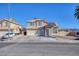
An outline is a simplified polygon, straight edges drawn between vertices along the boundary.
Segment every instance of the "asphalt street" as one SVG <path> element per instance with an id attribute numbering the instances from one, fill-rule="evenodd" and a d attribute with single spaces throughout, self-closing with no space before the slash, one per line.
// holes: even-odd
<path id="1" fill-rule="evenodd" d="M 53 43 L 55 44 L 51 43 L 17 43 L 13 44 L 9 45 L 11 44 L 7 45 L 5 44 L 7 43 L 3 43 L 7 46 L 4 47 L 1 47 L 0 50 L 0 56 L 79 56 L 79 44 L 64 44 L 64 43 L 62 44 L 58 43 L 60 44 L 55 43 L 57 44 Z"/>
<path id="2" fill-rule="evenodd" d="M 7 41 L 3 42 L 0 42 L 0 56 L 79 56 L 79 43 L 78 42 L 76 43 L 77 42 L 73 43 L 69 43 L 71 42 L 73 42 L 75 41 L 70 41 L 70 42 L 66 43 L 68 42 L 62 42 L 64 43 L 60 42 L 61 43 L 56 42 L 56 39 L 55 38 L 51 39 L 53 38 L 43 37 L 25 37 L 21 36 L 17 38 L 8 42 L 9 41 L 5 42 Z M 15 42 L 12 42 L 13 41 Z M 33 41 L 35 42 L 32 42 Z M 38 42 L 39 41 L 41 42 Z M 51 41 L 53 42 L 50 42 Z"/>
<path id="3" fill-rule="evenodd" d="M 0 43 L 0 48 L 8 46 L 13 44 L 15 43 Z"/>

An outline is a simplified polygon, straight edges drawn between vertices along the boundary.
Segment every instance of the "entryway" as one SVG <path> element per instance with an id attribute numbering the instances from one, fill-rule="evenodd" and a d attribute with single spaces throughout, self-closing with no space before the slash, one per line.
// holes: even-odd
<path id="1" fill-rule="evenodd" d="M 25 30 L 23 34 L 24 34 L 25 37 L 27 34 L 27 32 Z"/>

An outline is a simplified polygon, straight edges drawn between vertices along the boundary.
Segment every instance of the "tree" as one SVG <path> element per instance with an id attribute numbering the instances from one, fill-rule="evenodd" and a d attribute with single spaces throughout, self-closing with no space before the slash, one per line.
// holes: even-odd
<path id="1" fill-rule="evenodd" d="M 75 10 L 75 14 L 74 14 L 77 19 L 79 19 L 79 6 L 77 6 Z"/>

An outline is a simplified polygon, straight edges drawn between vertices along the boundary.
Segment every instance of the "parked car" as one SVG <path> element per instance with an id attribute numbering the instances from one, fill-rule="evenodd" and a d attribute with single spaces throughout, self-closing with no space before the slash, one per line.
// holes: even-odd
<path id="1" fill-rule="evenodd" d="M 6 33 L 3 37 L 2 35 L 1 41 L 3 41 L 13 37 L 14 36 L 16 35 L 13 33 Z"/>

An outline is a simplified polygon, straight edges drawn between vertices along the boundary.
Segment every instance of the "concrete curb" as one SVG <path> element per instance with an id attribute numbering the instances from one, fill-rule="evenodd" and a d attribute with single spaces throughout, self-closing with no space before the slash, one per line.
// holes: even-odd
<path id="1" fill-rule="evenodd" d="M 79 44 L 79 42 L 44 42 L 46 41 L 40 42 L 35 42 L 31 41 L 33 42 L 0 42 L 1 43 L 21 43 L 32 44 Z"/>

